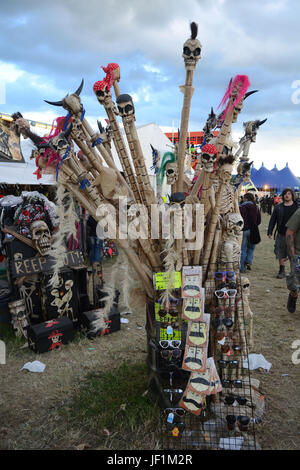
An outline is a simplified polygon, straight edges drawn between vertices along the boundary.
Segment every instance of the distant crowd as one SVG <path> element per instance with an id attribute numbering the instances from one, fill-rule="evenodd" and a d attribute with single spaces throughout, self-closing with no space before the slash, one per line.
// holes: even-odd
<path id="1" fill-rule="evenodd" d="M 296 308 L 296 303 L 300 286 L 300 199 L 299 194 L 295 193 L 291 188 L 285 188 L 280 195 L 266 195 L 260 198 L 254 192 L 249 192 L 242 196 L 239 204 L 240 212 L 244 220 L 243 235 L 241 250 L 240 272 L 244 274 L 247 270 L 251 270 L 255 247 L 261 240 L 259 229 L 261 222 L 261 212 L 269 214 L 271 216 L 268 224 L 267 235 L 271 240 L 274 236 L 274 252 L 279 264 L 279 271 L 276 277 L 280 279 L 286 278 L 286 282 L 289 293 L 287 305 L 287 309 L 290 313 L 294 313 Z M 285 273 L 285 265 L 288 258 L 290 262 L 290 274 Z"/>

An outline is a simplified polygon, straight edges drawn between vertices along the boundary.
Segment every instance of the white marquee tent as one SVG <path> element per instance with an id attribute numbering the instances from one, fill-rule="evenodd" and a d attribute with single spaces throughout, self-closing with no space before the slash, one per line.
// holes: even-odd
<path id="1" fill-rule="evenodd" d="M 33 174 L 36 169 L 35 162 L 34 160 L 30 160 L 31 153 L 35 146 L 30 140 L 21 138 L 21 148 L 25 163 L 16 163 L 0 162 L 0 183 L 26 185 L 35 185 L 44 184 L 48 185 L 55 184 L 55 177 L 51 175 L 44 175 L 41 179 L 37 180 L 36 175 Z M 137 131 L 145 159 L 147 168 L 153 187 L 155 187 L 155 179 L 154 172 L 151 168 L 153 164 L 152 155 L 152 150 L 150 144 L 163 154 L 168 151 L 172 151 L 172 145 L 170 141 L 165 135 L 158 125 L 154 123 L 151 123 L 137 128 Z M 114 145 L 112 145 L 112 151 L 114 159 L 119 170 L 122 170 Z M 126 138 L 124 135 L 124 140 L 128 150 L 128 154 L 130 155 L 129 147 L 128 147 Z M 36 127 L 33 132 L 37 132 Z M 45 129 L 41 132 L 45 133 Z"/>

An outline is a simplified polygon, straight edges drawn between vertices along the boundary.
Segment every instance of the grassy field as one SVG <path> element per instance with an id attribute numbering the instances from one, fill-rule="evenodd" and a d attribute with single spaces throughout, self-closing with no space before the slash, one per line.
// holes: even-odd
<path id="1" fill-rule="evenodd" d="M 91 341 L 78 333 L 74 342 L 60 349 L 39 356 L 22 346 L 23 342 L 15 339 L 8 328 L 2 329 L 7 346 L 7 365 L 0 365 L 0 449 L 98 449 L 102 450 L 135 449 L 159 449 L 161 445 L 159 431 L 159 410 L 147 397 L 147 382 L 146 359 L 147 351 L 145 327 L 145 300 L 134 272 L 130 267 L 126 277 L 130 283 L 132 313 L 126 316 L 130 322 L 121 325 L 121 331 Z M 251 376 L 260 380 L 266 404 L 263 422 L 255 428 L 259 445 L 266 450 L 275 449 L 294 450 L 300 448 L 299 424 L 300 420 L 300 366 L 292 363 L 292 343 L 300 337 L 300 304 L 293 315 L 286 311 L 287 293 L 285 281 L 276 279 L 278 268 L 273 251 L 273 242 L 267 238 L 266 232 L 269 216 L 264 214 L 261 227 L 262 242 L 256 247 L 253 268 L 247 275 L 251 284 L 250 306 L 254 313 L 254 347 L 252 352 L 261 353 L 272 365 L 270 372 L 254 371 Z M 35 374 L 20 370 L 25 362 L 39 360 L 47 365 L 43 374 Z M 104 264 L 104 278 L 109 282 L 113 265 L 109 262 Z M 119 268 L 115 281 L 117 287 L 121 285 L 125 273 Z M 125 308 L 125 299 L 120 298 L 121 308 Z"/>

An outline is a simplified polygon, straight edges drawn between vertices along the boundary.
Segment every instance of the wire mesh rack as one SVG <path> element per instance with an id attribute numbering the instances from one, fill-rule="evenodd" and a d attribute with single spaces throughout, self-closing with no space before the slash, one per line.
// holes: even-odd
<path id="1" fill-rule="evenodd" d="M 263 398 L 253 383 L 250 375 L 248 353 L 249 316 L 247 306 L 247 279 L 241 276 L 236 265 L 220 265 L 209 266 L 210 272 L 202 266 L 202 308 L 208 318 L 207 341 L 205 342 L 205 328 L 200 326 L 206 316 L 197 317 L 197 303 L 189 302 L 191 317 L 186 317 L 186 304 L 181 297 L 181 289 L 175 289 L 172 294 L 174 297 L 171 309 L 164 311 L 159 302 L 159 292 L 148 306 L 147 311 L 149 394 L 161 407 L 160 423 L 162 448 L 178 450 L 256 450 L 259 446 L 256 441 L 255 426 L 261 422 L 263 411 Z M 199 374 L 187 369 L 185 363 L 187 356 L 191 361 L 190 367 L 196 367 L 197 357 L 204 365 Z M 204 343 L 205 347 L 204 359 L 198 353 Z M 186 354 L 192 349 L 192 358 Z M 191 335 L 195 345 L 190 343 Z"/>

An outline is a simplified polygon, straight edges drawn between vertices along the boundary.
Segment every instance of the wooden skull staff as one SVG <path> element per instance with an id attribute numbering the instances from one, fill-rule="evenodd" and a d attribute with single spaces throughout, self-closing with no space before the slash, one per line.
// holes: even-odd
<path id="1" fill-rule="evenodd" d="M 194 89 L 193 86 L 193 74 L 201 55 L 201 51 L 202 47 L 200 42 L 197 38 L 198 28 L 196 23 L 192 22 L 191 25 L 191 37 L 183 44 L 183 55 L 186 72 L 185 84 L 183 88 L 184 92 L 184 98 L 181 116 L 181 122 L 178 149 L 178 180 L 176 184 L 176 192 L 182 192 L 184 188 L 184 170 L 186 151 L 186 142 L 188 129 L 191 101 Z"/>
<path id="2" fill-rule="evenodd" d="M 201 262 L 207 267 L 209 262 L 216 229 L 218 223 L 221 203 L 223 195 L 224 186 L 229 183 L 234 160 L 226 162 L 226 156 L 223 157 L 223 153 L 226 137 L 231 133 L 231 126 L 234 121 L 235 123 L 242 108 L 244 100 L 246 96 L 247 90 L 250 84 L 248 77 L 241 75 L 237 75 L 234 80 L 230 81 L 228 88 L 221 102 L 220 106 L 226 104 L 223 114 L 223 124 L 217 139 L 216 147 L 218 152 L 218 162 L 222 157 L 224 162 L 225 159 L 226 166 L 218 164 L 220 168 L 219 177 L 220 182 L 212 215 L 209 226 L 207 237 Z"/>

